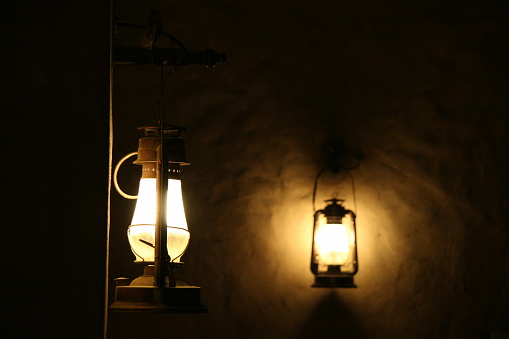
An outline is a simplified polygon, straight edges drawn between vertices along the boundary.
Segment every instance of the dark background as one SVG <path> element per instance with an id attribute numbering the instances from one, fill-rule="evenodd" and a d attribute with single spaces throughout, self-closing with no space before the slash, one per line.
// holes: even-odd
<path id="1" fill-rule="evenodd" d="M 113 11 L 120 21 L 145 25 L 150 7 L 163 12 L 163 30 L 178 37 L 190 51 L 211 48 L 228 55 L 228 64 L 212 68 L 185 65 L 170 77 L 164 102 L 171 122 L 191 128 L 185 136 L 190 165 L 182 175 L 191 242 L 184 257 L 186 281 L 202 287 L 202 302 L 210 308 L 207 315 L 110 315 L 109 338 L 489 338 L 492 333 L 509 332 L 508 183 L 508 133 L 509 9 L 505 1 L 254 1 L 150 1 L 118 0 Z M 11 338 L 98 338 L 102 337 L 108 215 L 110 4 L 94 0 L 64 2 L 20 1 L 3 8 L 2 94 L 4 194 L 2 208 L 4 261 L 7 265 L 2 276 L 2 328 Z M 330 139 L 337 139 L 361 159 L 361 165 L 350 173 L 355 178 L 360 272 L 356 276 L 357 289 L 313 289 L 309 264 L 312 218 L 311 198 L 315 175 L 323 165 L 320 148 Z M 113 164 L 137 147 L 138 127 L 154 122 L 158 106 L 159 68 L 144 66 L 113 68 Z M 135 205 L 111 192 L 111 257 L 108 282 L 119 276 L 137 277 L 142 269 L 134 264 L 125 234 Z M 337 175 L 326 173 L 319 182 L 317 208 L 336 191 L 354 209 L 351 181 L 344 171 Z M 120 179 L 125 190 L 134 193 L 140 168 L 124 165 Z M 119 44 L 140 44 L 140 32 L 123 28 L 115 38 Z"/>

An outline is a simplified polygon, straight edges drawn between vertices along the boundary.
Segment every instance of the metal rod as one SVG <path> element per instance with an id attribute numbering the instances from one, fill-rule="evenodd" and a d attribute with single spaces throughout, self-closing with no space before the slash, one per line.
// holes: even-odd
<path id="1" fill-rule="evenodd" d="M 161 288 L 166 286 L 167 266 L 167 217 L 166 212 L 168 184 L 168 161 L 169 159 L 167 147 L 165 147 L 164 128 L 164 113 L 163 94 L 164 68 L 161 64 L 161 84 L 159 122 L 160 143 L 157 154 L 156 181 L 157 188 L 155 237 L 154 262 L 154 286 Z"/>
<path id="2" fill-rule="evenodd" d="M 156 176 L 157 192 L 157 210 L 155 236 L 154 271 L 154 285 L 157 287 L 166 287 L 167 265 L 167 217 L 166 212 L 168 183 L 168 157 L 166 148 L 162 142 L 158 149 L 158 160 Z"/>
<path id="3" fill-rule="evenodd" d="M 110 32 L 109 43 L 109 52 L 110 56 L 109 63 L 109 138 L 108 161 L 108 183 L 107 204 L 106 229 L 106 242 L 105 265 L 105 279 L 103 319 L 103 339 L 107 339 L 108 327 L 109 282 L 110 272 L 110 245 L 111 223 L 111 216 L 112 212 L 111 199 L 112 166 L 113 152 L 113 71 L 113 56 L 114 34 L 114 17 L 113 13 L 114 5 L 113 0 L 109 0 L 110 27 L 109 25 Z"/>

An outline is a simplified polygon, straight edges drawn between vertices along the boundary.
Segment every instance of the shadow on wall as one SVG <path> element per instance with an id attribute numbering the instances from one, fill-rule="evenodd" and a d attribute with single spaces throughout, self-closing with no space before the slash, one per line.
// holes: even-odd
<path id="1" fill-rule="evenodd" d="M 306 323 L 300 331 L 296 338 L 300 339 L 321 338 L 341 339 L 366 338 L 366 335 L 356 317 L 338 297 L 336 291 L 331 290 L 315 307 Z"/>

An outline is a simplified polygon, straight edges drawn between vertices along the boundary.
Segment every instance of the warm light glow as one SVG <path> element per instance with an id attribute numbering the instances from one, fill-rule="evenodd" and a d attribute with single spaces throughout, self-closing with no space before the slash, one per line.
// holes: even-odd
<path id="1" fill-rule="evenodd" d="M 155 234 L 156 210 L 156 178 L 141 178 L 140 183 L 137 202 L 131 225 L 128 230 L 128 236 L 131 248 L 136 257 L 136 261 L 154 261 L 154 254 Z M 169 179 L 168 184 L 167 209 L 167 245 L 168 253 L 172 261 L 178 261 L 185 251 L 189 242 L 190 234 L 188 230 L 182 198 L 181 180 Z"/>
<path id="2" fill-rule="evenodd" d="M 319 266 L 320 265 L 343 265 L 346 263 L 350 251 L 347 231 L 345 225 L 341 224 L 323 224 L 316 230 L 315 237 L 315 247 Z"/>

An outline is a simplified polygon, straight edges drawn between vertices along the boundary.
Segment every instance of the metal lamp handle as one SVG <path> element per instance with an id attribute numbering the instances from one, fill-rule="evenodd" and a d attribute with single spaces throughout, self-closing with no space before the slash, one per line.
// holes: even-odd
<path id="1" fill-rule="evenodd" d="M 133 199 L 133 200 L 138 198 L 138 196 L 129 195 L 122 191 L 118 184 L 117 175 L 120 167 L 124 161 L 133 156 L 138 154 L 138 152 L 132 152 L 123 157 L 117 164 L 114 170 L 113 177 L 113 182 L 116 189 L 119 194 L 123 197 L 127 199 Z"/>

